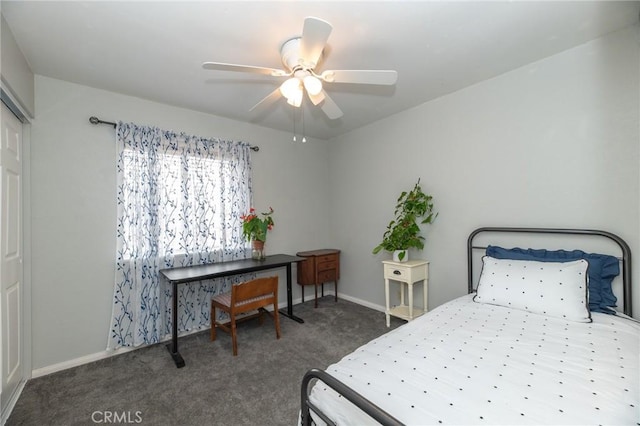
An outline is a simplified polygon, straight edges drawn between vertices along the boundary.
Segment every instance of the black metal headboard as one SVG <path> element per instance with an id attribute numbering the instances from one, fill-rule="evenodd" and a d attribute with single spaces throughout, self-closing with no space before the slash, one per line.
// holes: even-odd
<path id="1" fill-rule="evenodd" d="M 584 235 L 604 237 L 615 242 L 619 247 L 622 253 L 621 261 L 622 265 L 623 295 L 623 312 L 631 317 L 632 313 L 631 284 L 632 280 L 631 273 L 631 251 L 629 245 L 620 237 L 610 232 L 598 230 L 570 229 L 539 228 L 499 227 L 483 227 L 475 230 L 469 235 L 467 243 L 468 271 L 468 289 L 469 293 L 473 293 L 473 267 L 472 254 L 474 250 L 486 249 L 486 247 L 475 246 L 473 243 L 474 238 L 479 234 L 484 232 L 491 233 L 524 233 L 547 234 L 576 235 Z"/>

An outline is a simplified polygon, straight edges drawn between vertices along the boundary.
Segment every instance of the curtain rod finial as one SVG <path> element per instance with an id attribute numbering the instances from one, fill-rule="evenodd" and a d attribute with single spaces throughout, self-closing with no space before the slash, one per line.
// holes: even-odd
<path id="1" fill-rule="evenodd" d="M 104 121 L 94 116 L 89 117 L 89 121 L 90 123 L 95 125 L 100 124 L 105 124 L 113 126 L 115 128 L 117 127 L 117 123 L 114 122 Z"/>

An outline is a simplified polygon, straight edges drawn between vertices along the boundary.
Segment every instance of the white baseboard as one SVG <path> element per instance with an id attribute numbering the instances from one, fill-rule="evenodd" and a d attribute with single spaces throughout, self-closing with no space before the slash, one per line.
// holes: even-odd
<path id="1" fill-rule="evenodd" d="M 18 386 L 12 395 L 10 399 L 2 412 L 0 416 L 0 424 L 4 426 L 8 419 L 13 409 L 23 390 L 27 380 L 22 380 L 18 385 Z"/>
<path id="2" fill-rule="evenodd" d="M 338 300 L 342 299 L 367 307 L 374 310 L 379 311 L 384 313 L 386 311 L 386 307 L 382 305 L 374 304 L 370 302 L 351 296 L 338 292 Z M 335 292 L 332 290 L 328 290 L 324 292 L 325 297 L 330 295 L 334 297 Z M 301 303 L 301 298 L 295 301 L 294 304 Z M 313 300 L 313 298 L 309 299 L 307 296 L 307 303 L 309 300 Z"/>
<path id="3" fill-rule="evenodd" d="M 124 347 L 113 350 L 106 350 L 73 359 L 44 367 L 32 370 L 31 374 L 31 378 L 35 378 L 45 376 L 57 372 L 107 358 L 136 350 L 147 346 L 140 346 L 138 347 Z M 204 328 L 179 335 L 181 337 L 200 332 L 208 328 Z M 288 307 L 286 302 L 282 302 L 278 305 L 280 309 Z M 294 305 L 301 303 L 301 298 L 292 300 L 292 304 Z M 162 340 L 162 342 L 167 342 L 172 338 L 168 337 Z"/>
<path id="4" fill-rule="evenodd" d="M 133 347 L 125 347 L 114 350 L 106 350 L 55 364 L 32 370 L 32 378 L 35 378 L 44 376 L 78 366 L 110 357 L 128 352 L 138 349 L 139 347 L 131 348 Z"/>
<path id="5" fill-rule="evenodd" d="M 338 292 L 338 299 L 342 299 L 361 305 L 377 311 L 384 312 L 386 311 L 386 307 L 381 305 L 374 304 L 370 302 Z M 332 295 L 335 293 L 331 293 Z"/>
<path id="6" fill-rule="evenodd" d="M 48 375 L 57 372 L 107 358 L 129 352 L 142 348 L 147 346 L 141 346 L 139 347 L 125 347 L 114 350 L 106 350 L 80 357 L 70 360 L 40 368 L 32 370 L 31 374 L 31 378 L 36 378 Z M 381 312 L 385 312 L 385 307 L 380 305 L 370 303 L 361 299 L 339 293 L 337 298 L 342 299 L 373 309 Z M 195 330 L 181 335 L 181 337 L 200 332 L 206 329 Z M 302 303 L 302 298 L 292 300 L 293 306 Z M 286 302 L 282 302 L 278 305 L 280 309 L 288 307 Z M 335 295 L 334 291 L 325 291 L 325 296 L 330 295 Z M 162 341 L 170 341 L 170 336 Z"/>

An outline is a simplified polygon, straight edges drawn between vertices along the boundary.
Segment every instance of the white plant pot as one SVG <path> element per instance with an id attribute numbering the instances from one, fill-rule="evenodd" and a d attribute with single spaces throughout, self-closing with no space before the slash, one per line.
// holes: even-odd
<path id="1" fill-rule="evenodd" d="M 397 250 L 393 252 L 393 261 L 398 262 L 405 262 L 409 260 L 409 254 L 408 250 Z M 400 254 L 403 253 L 404 253 L 404 255 L 402 259 L 400 259 Z"/>

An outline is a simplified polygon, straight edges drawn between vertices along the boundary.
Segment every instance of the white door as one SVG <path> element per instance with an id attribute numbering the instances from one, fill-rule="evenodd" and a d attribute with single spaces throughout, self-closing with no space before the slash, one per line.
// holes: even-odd
<path id="1" fill-rule="evenodd" d="M 23 378 L 22 358 L 23 344 L 23 327 L 22 308 L 23 304 L 22 233 L 22 122 L 2 103 L 0 114 L 0 201 L 0 276 L 1 280 L 0 293 L 1 298 L 0 309 L 2 344 L 0 355 L 2 387 L 0 397 L 1 408 L 3 413 Z"/>

